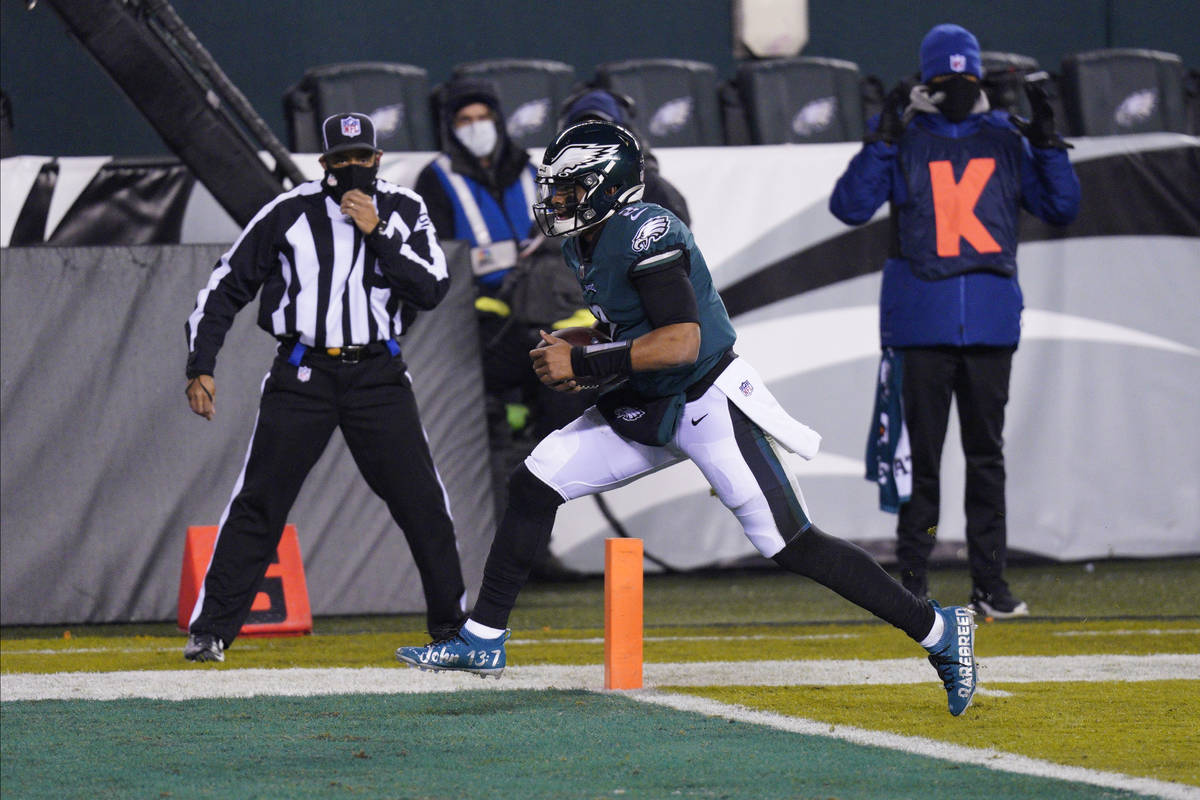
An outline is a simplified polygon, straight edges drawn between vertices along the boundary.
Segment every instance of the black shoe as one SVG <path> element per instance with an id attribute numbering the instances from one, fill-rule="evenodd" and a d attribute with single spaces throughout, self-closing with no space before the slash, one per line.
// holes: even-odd
<path id="1" fill-rule="evenodd" d="M 1029 610 L 1026 603 L 1014 597 L 1007 586 L 1003 586 L 993 591 L 988 592 L 976 587 L 972 591 L 970 606 L 980 615 L 998 619 L 1029 615 Z"/>
<path id="2" fill-rule="evenodd" d="M 224 662 L 224 645 L 220 638 L 212 634 L 200 633 L 190 635 L 184 649 L 184 658 L 190 661 L 201 662 L 215 661 Z"/>

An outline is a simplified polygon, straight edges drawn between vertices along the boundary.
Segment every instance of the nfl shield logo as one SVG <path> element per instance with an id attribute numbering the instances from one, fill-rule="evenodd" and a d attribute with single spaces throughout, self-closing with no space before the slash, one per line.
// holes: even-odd
<path id="1" fill-rule="evenodd" d="M 952 54 L 949 59 L 950 69 L 954 72 L 963 72 L 966 68 L 966 57 L 962 54 Z"/>
<path id="2" fill-rule="evenodd" d="M 748 397 L 752 394 L 754 390 L 753 386 L 749 380 L 744 380 L 740 385 L 740 389 L 743 394 Z"/>
<path id="3" fill-rule="evenodd" d="M 299 366 L 297 373 L 297 377 L 300 382 L 307 383 L 311 377 L 311 368 L 307 366 Z"/>
<path id="4" fill-rule="evenodd" d="M 628 406 L 622 406 L 615 409 L 615 415 L 621 419 L 628 422 L 632 422 L 645 416 L 645 411 L 639 408 Z"/>
<path id="5" fill-rule="evenodd" d="M 349 137 L 358 137 L 361 133 L 361 124 L 359 119 L 355 117 L 346 117 L 341 119 L 341 130 L 343 135 Z"/>

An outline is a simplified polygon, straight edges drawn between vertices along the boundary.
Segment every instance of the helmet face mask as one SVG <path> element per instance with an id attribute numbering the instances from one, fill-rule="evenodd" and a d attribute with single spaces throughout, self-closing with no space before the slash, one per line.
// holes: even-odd
<path id="1" fill-rule="evenodd" d="M 533 205 L 534 216 L 542 232 L 548 236 L 574 236 L 605 221 L 622 207 L 640 199 L 644 188 L 644 163 L 640 147 L 633 135 L 620 126 L 600 121 L 589 121 L 564 129 L 546 150 L 537 176 L 538 202 Z"/>

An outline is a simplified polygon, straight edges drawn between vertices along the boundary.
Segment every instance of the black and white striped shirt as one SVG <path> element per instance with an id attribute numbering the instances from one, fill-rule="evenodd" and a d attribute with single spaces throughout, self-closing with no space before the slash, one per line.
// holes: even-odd
<path id="1" fill-rule="evenodd" d="M 186 323 L 189 350 L 187 377 L 213 373 L 216 357 L 236 314 L 262 289 L 258 326 L 279 339 L 295 338 L 307 346 L 320 349 L 366 344 L 402 335 L 420 310 L 433 309 L 450 289 L 447 263 L 421 197 L 408 189 L 377 179 L 374 200 L 385 231 L 364 236 L 317 181 L 306 182 L 282 194 L 262 208 L 218 262 Z"/>

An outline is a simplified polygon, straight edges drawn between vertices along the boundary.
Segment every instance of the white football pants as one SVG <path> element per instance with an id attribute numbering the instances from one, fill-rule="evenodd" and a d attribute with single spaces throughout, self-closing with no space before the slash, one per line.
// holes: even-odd
<path id="1" fill-rule="evenodd" d="M 614 432 L 594 405 L 577 419 L 543 439 L 525 461 L 526 468 L 568 500 L 613 489 L 685 459 L 693 460 L 725 506 L 735 514 L 752 544 L 768 559 L 780 551 L 786 543 L 811 525 L 802 493 L 784 459 L 782 446 L 744 415 L 715 384 L 700 398 L 687 404 L 672 442 L 660 448 L 630 441 Z"/>

